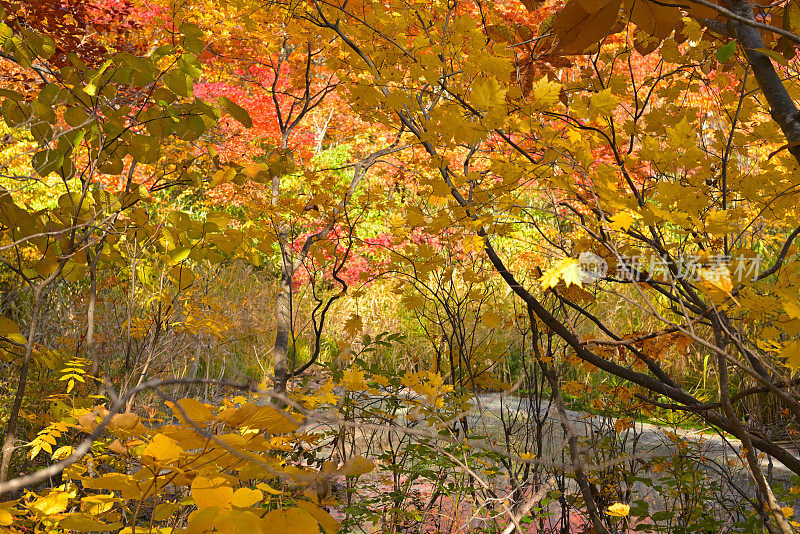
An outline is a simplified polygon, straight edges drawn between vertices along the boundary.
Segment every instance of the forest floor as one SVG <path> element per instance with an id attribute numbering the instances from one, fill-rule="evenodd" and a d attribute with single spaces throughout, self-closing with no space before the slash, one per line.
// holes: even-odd
<path id="1" fill-rule="evenodd" d="M 682 441 L 690 443 L 693 453 L 700 453 L 708 458 L 727 462 L 738 457 L 742 445 L 740 441 L 732 437 L 677 425 L 663 425 L 641 422 L 632 422 L 630 429 L 616 433 L 621 442 L 621 451 L 643 459 L 674 454 Z M 525 399 L 503 394 L 480 394 L 475 397 L 475 408 L 469 417 L 472 421 L 494 431 L 502 431 L 504 417 L 507 421 L 515 415 L 536 413 L 537 407 Z M 584 436 L 607 433 L 618 422 L 615 418 L 566 409 L 567 418 L 577 435 Z M 763 467 L 777 476 L 788 477 L 789 471 L 781 462 L 764 456 L 761 460 Z M 554 405 L 545 399 L 538 407 L 539 414 L 548 418 L 549 423 L 561 424 Z M 794 450 L 795 456 L 800 451 Z"/>
<path id="2" fill-rule="evenodd" d="M 566 409 L 567 420 L 577 436 L 590 474 L 615 465 L 623 465 L 623 472 L 635 475 L 639 479 L 630 483 L 617 482 L 621 492 L 615 500 L 632 504 L 638 499 L 648 504 L 648 514 L 679 509 L 684 503 L 670 500 L 670 495 L 679 495 L 670 484 L 676 479 L 675 471 L 654 469 L 649 460 L 660 458 L 673 465 L 683 463 L 690 476 L 699 475 L 708 491 L 702 500 L 715 509 L 714 515 L 725 516 L 729 513 L 738 520 L 744 520 L 738 510 L 743 499 L 755 499 L 755 489 L 751 474 L 740 460 L 741 442 L 726 436 L 680 426 L 633 422 L 615 427 L 618 419 Z M 482 436 L 476 443 L 477 448 L 482 443 L 496 451 L 504 451 L 517 456 L 523 452 L 538 451 L 534 460 L 544 468 L 543 482 L 549 472 L 558 472 L 558 466 L 570 465 L 564 431 L 554 403 L 544 400 L 537 405 L 524 398 L 500 393 L 486 393 L 473 396 L 473 407 L 465 414 L 471 435 Z M 437 521 L 420 528 L 419 532 L 461 531 L 465 528 L 479 530 L 479 525 L 470 506 L 443 498 Z M 549 506 L 545 531 L 557 530 L 560 523 L 566 520 L 570 532 L 582 532 L 587 525 L 587 519 L 583 513 L 573 509 L 566 518 L 560 516 L 558 502 L 554 501 Z M 788 484 L 791 472 L 778 461 L 762 456 L 761 461 L 765 475 L 773 483 Z M 421 479 L 412 486 L 420 497 L 434 495 L 434 489 L 430 482 Z M 500 493 L 509 486 L 506 475 L 499 478 L 485 477 Z M 576 493 L 575 481 L 569 477 L 564 481 L 570 493 Z M 408 413 L 405 409 L 396 414 L 395 423 L 402 423 Z M 537 420 L 542 429 L 538 445 L 534 445 Z M 379 528 L 362 525 L 364 532 L 380 532 Z M 366 402 L 372 406 L 383 402 L 378 396 Z M 481 468 L 473 465 L 473 471 L 481 476 L 485 474 Z M 391 492 L 391 486 L 387 483 L 380 492 Z M 369 456 L 369 447 L 364 442 L 365 448 L 362 452 Z M 525 533 L 538 532 L 532 525 Z M 416 430 L 423 429 L 411 423 Z M 370 440 L 373 448 L 377 442 Z"/>

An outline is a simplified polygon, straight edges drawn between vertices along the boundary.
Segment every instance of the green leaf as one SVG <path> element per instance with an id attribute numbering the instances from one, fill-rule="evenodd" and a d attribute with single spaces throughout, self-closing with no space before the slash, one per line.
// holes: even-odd
<path id="1" fill-rule="evenodd" d="M 131 155 L 140 163 L 145 164 L 155 163 L 159 159 L 160 153 L 159 143 L 154 137 L 142 135 L 134 135 L 131 140 L 128 149 Z"/>
<path id="2" fill-rule="evenodd" d="M 169 136 L 172 132 L 172 120 L 168 117 L 161 117 L 149 120 L 145 125 L 148 132 L 154 137 L 163 139 Z"/>
<path id="3" fill-rule="evenodd" d="M 179 263 L 188 257 L 191 251 L 191 247 L 179 246 L 169 252 L 170 260 L 175 263 Z"/>
<path id="4" fill-rule="evenodd" d="M 29 105 L 9 99 L 5 99 L 1 106 L 3 118 L 8 126 L 13 128 L 18 126 L 25 122 L 31 116 L 31 109 Z"/>
<path id="5" fill-rule="evenodd" d="M 179 69 L 171 69 L 164 74 L 163 77 L 164 82 L 168 88 L 176 94 L 181 96 L 188 97 L 192 91 L 193 87 L 193 83 L 190 77 L 185 73 Z"/>
<path id="6" fill-rule="evenodd" d="M 13 50 L 14 58 L 23 69 L 29 69 L 34 58 L 23 41 L 17 37 L 12 37 L 9 41 L 11 50 Z"/>
<path id="7" fill-rule="evenodd" d="M 41 58 L 45 60 L 49 59 L 55 52 L 55 44 L 53 40 L 47 36 L 43 36 L 42 40 L 37 50 Z"/>
<path id="8" fill-rule="evenodd" d="M 194 79 L 198 79 L 202 74 L 202 70 L 196 65 L 197 61 L 188 61 L 183 57 L 177 60 L 178 67 L 185 73 Z"/>
<path id="9" fill-rule="evenodd" d="M 716 53 L 716 57 L 719 62 L 722 63 L 728 62 L 733 56 L 735 52 L 736 48 L 736 41 L 732 39 L 731 41 L 719 48 Z"/>
<path id="10" fill-rule="evenodd" d="M 8 39 L 9 40 L 12 37 L 13 33 L 10 27 L 5 24 L 0 23 L 0 44 L 4 45 Z"/>
<path id="11" fill-rule="evenodd" d="M 15 101 L 20 101 L 24 99 L 23 95 L 15 91 L 7 89 L 0 88 L 0 96 L 5 97 L 11 99 Z"/>
<path id="12" fill-rule="evenodd" d="M 55 150 L 45 150 L 36 153 L 32 158 L 31 162 L 34 169 L 40 176 L 45 177 L 62 165 L 64 161 L 63 156 L 61 153 Z"/>
<path id="13" fill-rule="evenodd" d="M 219 102 L 223 109 L 229 113 L 233 118 L 247 128 L 252 128 L 252 120 L 247 111 L 243 108 L 236 104 L 226 97 L 220 97 Z"/>
<path id="14" fill-rule="evenodd" d="M 199 138 L 205 131 L 205 124 L 199 116 L 195 115 L 191 115 L 181 120 L 173 125 L 173 129 L 176 136 L 182 139 L 191 141 Z"/>
<path id="15" fill-rule="evenodd" d="M 768 49 L 764 48 L 757 48 L 752 51 L 762 53 L 781 65 L 788 66 L 789 62 L 783 55 L 773 50 Z"/>
<path id="16" fill-rule="evenodd" d="M 186 22 L 186 23 L 181 24 L 179 30 L 181 34 L 188 37 L 192 37 L 200 39 L 203 37 L 203 32 L 201 28 L 195 24 Z"/>
<path id="17" fill-rule="evenodd" d="M 72 127 L 76 127 L 81 125 L 85 122 L 88 117 L 87 113 L 82 107 L 78 106 L 67 108 L 64 112 L 63 117 L 66 123 Z"/>

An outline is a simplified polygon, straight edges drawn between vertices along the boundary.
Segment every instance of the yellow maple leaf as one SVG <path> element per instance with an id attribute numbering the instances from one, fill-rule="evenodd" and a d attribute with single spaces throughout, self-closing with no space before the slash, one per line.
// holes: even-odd
<path id="1" fill-rule="evenodd" d="M 703 289 L 712 294 L 716 292 L 720 292 L 728 296 L 733 288 L 733 284 L 729 269 L 724 265 L 720 264 L 715 266 L 699 269 L 698 274 L 700 284 Z"/>
<path id="2" fill-rule="evenodd" d="M 483 314 L 482 318 L 482 322 L 488 327 L 493 328 L 499 326 L 502 318 L 497 314 L 491 311 L 488 311 Z"/>
<path id="3" fill-rule="evenodd" d="M 344 330 L 349 334 L 354 336 L 363 329 L 363 325 L 361 317 L 353 312 L 350 316 L 345 323 Z"/>
<path id="4" fill-rule="evenodd" d="M 635 220 L 635 218 L 630 213 L 624 212 L 620 212 L 613 216 L 610 220 L 610 225 L 611 229 L 618 230 L 626 230 L 631 227 Z"/>
<path id="5" fill-rule="evenodd" d="M 493 77 L 486 77 L 476 80 L 471 89 L 472 103 L 478 108 L 484 110 L 489 110 L 501 107 L 505 102 L 505 96 L 507 91 L 501 87 L 497 80 Z"/>
<path id="6" fill-rule="evenodd" d="M 611 92 L 611 88 L 607 88 L 595 94 L 590 97 L 590 109 L 591 111 L 600 115 L 610 115 L 615 110 L 621 100 Z"/>
<path id="7" fill-rule="evenodd" d="M 785 360 L 785 365 L 791 369 L 794 370 L 800 369 L 800 342 L 795 341 L 784 344 L 781 351 L 781 355 Z"/>
<path id="8" fill-rule="evenodd" d="M 790 319 L 800 319 L 800 306 L 797 302 L 793 301 L 783 301 L 782 306 L 785 312 L 786 312 Z"/>
<path id="9" fill-rule="evenodd" d="M 364 371 L 361 369 L 354 366 L 343 372 L 343 384 L 345 388 L 351 391 L 362 391 L 367 389 Z"/>
<path id="10" fill-rule="evenodd" d="M 583 274 L 581 269 L 579 260 L 574 258 L 563 258 L 550 268 L 543 273 L 540 282 L 544 289 L 548 289 L 556 286 L 562 279 L 568 288 L 572 283 L 582 287 L 583 278 Z"/>
<path id="11" fill-rule="evenodd" d="M 532 105 L 536 107 L 551 107 L 558 101 L 560 92 L 562 88 L 561 83 L 550 81 L 545 77 L 543 77 L 532 84 L 530 94 L 532 101 Z"/>

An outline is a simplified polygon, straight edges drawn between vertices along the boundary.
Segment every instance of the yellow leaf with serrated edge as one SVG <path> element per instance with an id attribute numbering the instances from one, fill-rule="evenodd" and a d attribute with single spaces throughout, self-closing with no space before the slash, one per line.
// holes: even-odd
<path id="1" fill-rule="evenodd" d="M 800 342 L 792 341 L 784 344 L 781 350 L 781 357 L 785 358 L 785 365 L 791 369 L 794 370 L 800 369 Z"/>
<path id="2" fill-rule="evenodd" d="M 532 84 L 530 92 L 530 98 L 534 107 L 549 107 L 554 105 L 559 99 L 559 95 L 562 88 L 561 83 L 550 81 L 545 77 L 543 77 Z"/>
<path id="3" fill-rule="evenodd" d="M 794 513 L 794 509 L 792 507 L 786 506 L 781 508 L 781 510 L 785 517 L 790 517 L 795 514 Z"/>
<path id="4" fill-rule="evenodd" d="M 480 252 L 484 249 L 485 245 L 485 238 L 481 236 L 477 235 L 472 235 L 465 237 L 462 241 L 462 245 L 465 252 L 469 252 L 476 253 Z"/>
<path id="5" fill-rule="evenodd" d="M 264 515 L 262 519 L 262 524 L 265 532 L 272 534 L 319 534 L 319 528 L 317 522 L 311 514 L 305 510 L 297 507 L 293 507 L 283 510 L 273 510 Z"/>
<path id="6" fill-rule="evenodd" d="M 362 331 L 363 327 L 362 319 L 359 315 L 355 314 L 351 314 L 345 323 L 344 328 L 345 332 L 353 336 L 357 334 Z"/>
<path id="7" fill-rule="evenodd" d="M 791 319 L 800 319 L 800 306 L 797 302 L 793 301 L 782 301 L 782 307 L 787 314 Z"/>
<path id="8" fill-rule="evenodd" d="M 618 105 L 620 101 L 618 97 L 612 94 L 610 87 L 595 94 L 590 97 L 590 109 L 594 112 L 600 115 L 611 115 Z"/>
<path id="9" fill-rule="evenodd" d="M 424 224 L 424 215 L 420 208 L 416 206 L 409 206 L 406 210 L 406 215 L 405 222 L 409 228 L 413 228 Z"/>
<path id="10" fill-rule="evenodd" d="M 718 265 L 713 267 L 699 269 L 698 274 L 700 281 L 700 286 L 709 293 L 718 292 L 729 295 L 733 288 L 733 284 L 729 269 L 724 265 Z"/>
<path id="11" fill-rule="evenodd" d="M 496 79 L 492 77 L 480 78 L 474 82 L 471 88 L 471 99 L 476 108 L 483 110 L 490 110 L 494 108 L 498 108 L 504 105 L 505 101 L 506 90 L 502 88 Z"/>
<path id="12" fill-rule="evenodd" d="M 705 228 L 706 232 L 717 235 L 724 235 L 724 234 L 735 230 L 736 224 L 734 220 L 731 220 L 731 210 L 720 210 L 718 211 L 710 212 L 706 215 L 705 222 Z"/>
<path id="13" fill-rule="evenodd" d="M 621 212 L 613 216 L 610 220 L 610 228 L 616 230 L 627 230 L 634 223 L 635 219 L 630 213 L 625 212 Z"/>
<path id="14" fill-rule="evenodd" d="M 579 260 L 572 258 L 563 258 L 552 267 L 543 273 L 540 282 L 544 289 L 555 287 L 562 279 L 567 287 L 573 283 L 582 288 L 583 276 Z"/>
<path id="15" fill-rule="evenodd" d="M 343 377 L 342 382 L 346 389 L 350 391 L 362 391 L 368 388 L 365 378 L 365 374 L 363 370 L 354 366 L 343 372 Z"/>
<path id="16" fill-rule="evenodd" d="M 501 317 L 497 314 L 490 311 L 486 311 L 483 315 L 481 319 L 484 324 L 489 327 L 492 328 L 499 326 L 501 322 Z"/>

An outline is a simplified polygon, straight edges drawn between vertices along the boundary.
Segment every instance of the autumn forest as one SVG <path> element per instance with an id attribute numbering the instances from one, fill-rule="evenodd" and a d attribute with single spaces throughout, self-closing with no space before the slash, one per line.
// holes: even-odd
<path id="1" fill-rule="evenodd" d="M 354 0 L 0 0 L 0 532 L 12 534 L 89 532 L 181 534 L 490 533 L 496 534 L 800 533 L 800 14 L 800 0 Z"/>

